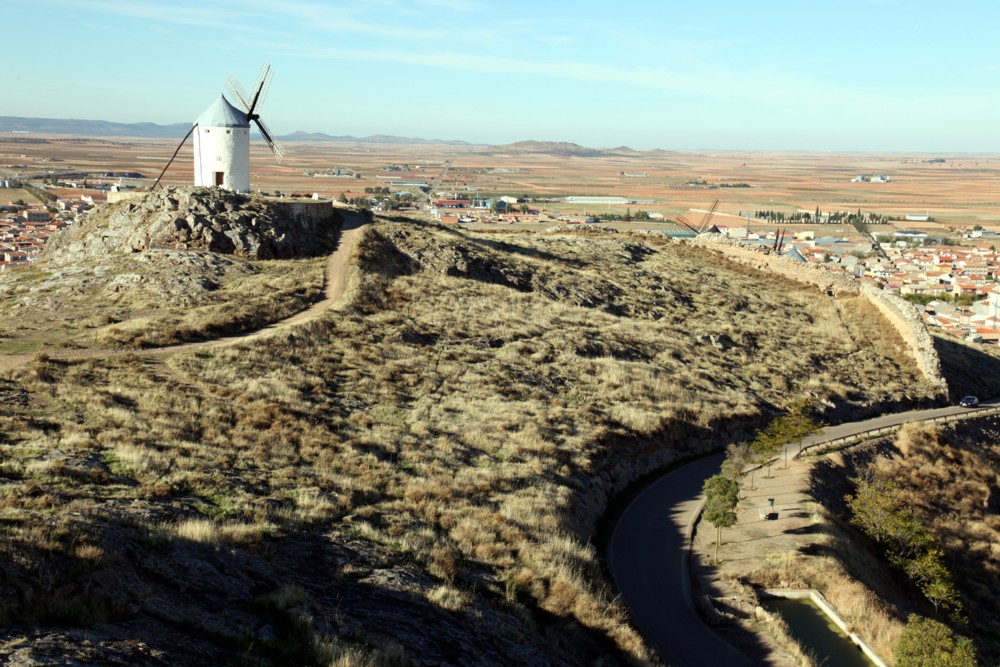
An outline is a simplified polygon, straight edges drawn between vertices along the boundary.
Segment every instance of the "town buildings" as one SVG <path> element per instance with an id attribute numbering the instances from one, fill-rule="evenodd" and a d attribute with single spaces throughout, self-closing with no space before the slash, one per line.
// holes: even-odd
<path id="1" fill-rule="evenodd" d="M 17 191 L 8 189 L 0 189 L 0 270 L 23 267 L 38 259 L 50 235 L 74 223 L 91 208 L 106 201 L 107 197 L 102 191 L 70 188 L 47 188 L 45 192 L 56 198 L 48 204 L 42 204 L 33 197 L 19 196 L 14 198 L 2 196 Z"/>

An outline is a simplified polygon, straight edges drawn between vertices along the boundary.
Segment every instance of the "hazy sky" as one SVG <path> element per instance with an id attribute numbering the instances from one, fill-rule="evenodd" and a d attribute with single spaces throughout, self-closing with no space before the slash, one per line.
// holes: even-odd
<path id="1" fill-rule="evenodd" d="M 569 141 L 600 147 L 829 150 L 1000 151 L 1000 4 L 994 0 L 794 0 L 573 2 L 457 0 L 2 0 L 4 63 L 0 68 L 0 115 L 166 123 L 193 121 L 220 93 L 230 72 L 250 89 L 262 61 L 270 62 L 276 73 L 261 115 L 277 135 L 300 130 L 352 135 L 387 134 L 498 143 L 527 139 Z"/>

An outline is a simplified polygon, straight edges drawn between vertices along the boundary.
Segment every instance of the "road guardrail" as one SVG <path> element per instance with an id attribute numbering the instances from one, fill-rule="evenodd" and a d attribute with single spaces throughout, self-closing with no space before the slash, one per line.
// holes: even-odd
<path id="1" fill-rule="evenodd" d="M 914 423 L 930 424 L 935 423 L 945 423 L 990 416 L 1000 414 L 1000 406 L 973 409 L 966 412 L 920 420 L 916 420 L 870 430 L 859 433 L 814 443 L 802 447 L 793 457 L 798 457 L 810 450 L 825 447 L 832 449 L 839 445 L 847 445 L 871 438 L 896 432 L 904 425 Z"/>

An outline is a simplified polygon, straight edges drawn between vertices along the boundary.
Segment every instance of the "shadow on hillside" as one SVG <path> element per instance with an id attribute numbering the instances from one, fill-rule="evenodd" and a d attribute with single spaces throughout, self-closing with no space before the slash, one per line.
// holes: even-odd
<path id="1" fill-rule="evenodd" d="M 549 261 L 575 268 L 581 268 L 587 266 L 587 262 L 579 259 L 563 257 L 534 247 L 522 245 L 504 240 L 493 240 L 485 238 L 480 234 L 470 233 L 466 230 L 437 223 L 408 218 L 404 216 L 383 216 L 378 217 L 387 221 L 404 224 L 408 226 L 416 226 L 450 235 L 461 239 L 465 242 L 475 246 L 482 250 L 489 250 L 499 253 L 504 253 L 516 255 L 531 259 Z M 498 234 L 508 233 L 513 234 L 519 233 L 513 230 L 498 230 Z M 529 234 L 533 232 L 522 232 Z"/>
<path id="2" fill-rule="evenodd" d="M 102 538 L 108 549 L 119 546 L 121 555 L 96 567 L 58 550 L 46 555 L 47 575 L 55 572 L 79 578 L 72 584 L 46 591 L 42 575 L 28 571 L 17 585 L 34 609 L 26 616 L 13 604 L 4 611 L 24 623 L 0 630 L 0 640 L 14 638 L 30 624 L 35 636 L 19 644 L 23 653 L 49 665 L 53 656 L 88 655 L 87 664 L 177 665 L 183 667 L 208 664 L 299 665 L 320 663 L 320 641 L 348 649 L 400 646 L 408 657 L 431 664 L 475 664 L 486 654 L 499 664 L 629 664 L 630 659 L 607 634 L 577 621 L 571 614 L 555 614 L 544 609 L 528 594 L 518 589 L 516 604 L 495 591 L 483 591 L 475 581 L 500 581 L 500 573 L 471 564 L 460 564 L 451 610 L 448 597 L 434 594 L 447 583 L 428 574 L 409 557 L 361 538 L 340 538 L 315 530 L 292 531 L 280 538 L 265 538 L 253 545 L 221 548 L 201 541 L 112 525 Z M 78 637 L 85 631 L 90 640 L 81 648 Z M 9 655 L 0 647 L 0 664 Z M 42 612 L 50 608 L 59 613 L 53 617 Z"/>
<path id="3" fill-rule="evenodd" d="M 463 235 L 464 240 L 481 247 L 500 253 L 514 254 L 530 259 L 541 260 L 558 263 L 573 268 L 580 268 L 585 267 L 587 263 L 579 259 L 560 256 L 546 251 L 531 247 L 519 245 L 508 241 L 497 241 L 474 237 L 470 235 Z"/>
<path id="4" fill-rule="evenodd" d="M 1000 358 L 988 352 L 952 339 L 936 335 L 932 339 L 941 361 L 942 371 L 948 384 L 950 399 L 956 400 L 965 395 L 972 394 L 984 399 L 1000 396 Z"/>
<path id="5" fill-rule="evenodd" d="M 920 600 L 920 595 L 907 584 L 885 561 L 874 544 L 849 523 L 850 512 L 846 497 L 855 491 L 857 477 L 879 456 L 891 456 L 894 451 L 890 440 L 883 440 L 876 444 L 842 452 L 843 466 L 835 465 L 829 458 L 818 461 L 810 473 L 810 495 L 823 505 L 828 513 L 826 520 L 815 525 L 820 529 L 816 531 L 817 536 L 825 535 L 827 539 L 815 541 L 800 548 L 801 555 L 830 557 L 838 561 L 849 575 L 866 585 L 878 598 L 886 603 L 888 611 L 901 620 L 910 612 L 929 614 L 934 610 L 927 608 L 916 608 L 914 600 Z"/>
<path id="6" fill-rule="evenodd" d="M 725 641 L 731 644 L 752 660 L 754 664 L 767 664 L 774 651 L 755 634 L 746 631 L 738 625 L 723 620 L 726 616 L 747 621 L 752 620 L 753 614 L 746 606 L 739 603 L 709 582 L 718 579 L 718 566 L 703 562 L 696 556 L 692 556 L 692 596 L 699 614 L 716 632 Z M 724 561 L 725 540 L 723 540 L 720 555 Z"/>

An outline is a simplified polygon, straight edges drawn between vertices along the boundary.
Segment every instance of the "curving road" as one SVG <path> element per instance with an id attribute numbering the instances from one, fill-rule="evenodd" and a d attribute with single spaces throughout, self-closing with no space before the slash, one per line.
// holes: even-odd
<path id="1" fill-rule="evenodd" d="M 649 644 L 666 664 L 678 667 L 708 666 L 712 667 L 753 665 L 750 660 L 703 622 L 693 606 L 688 561 L 688 536 L 699 511 L 702 481 L 718 472 L 724 457 L 721 453 L 693 462 L 666 474 L 641 492 L 626 508 L 613 531 L 607 554 L 607 562 L 618 590 L 630 610 L 634 624 Z"/>
<path id="2" fill-rule="evenodd" d="M 645 489 L 626 507 L 614 529 L 607 551 L 607 560 L 614 582 L 631 613 L 634 625 L 665 663 L 677 667 L 707 667 L 752 665 L 751 660 L 704 623 L 696 611 L 692 598 L 692 585 L 689 567 L 689 541 L 703 501 L 701 491 L 704 480 L 719 471 L 724 455 L 720 453 L 688 464 L 665 474 Z M 802 442 L 803 447 L 886 427 L 976 411 L 955 406 L 880 416 L 872 419 L 829 427 Z M 982 403 L 981 408 L 1000 407 L 1000 399 Z M 799 450 L 797 445 L 788 452 L 796 455 Z"/>

